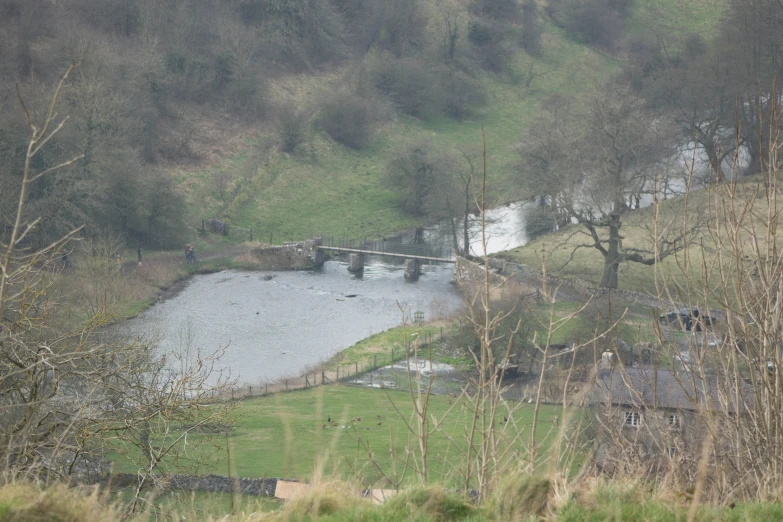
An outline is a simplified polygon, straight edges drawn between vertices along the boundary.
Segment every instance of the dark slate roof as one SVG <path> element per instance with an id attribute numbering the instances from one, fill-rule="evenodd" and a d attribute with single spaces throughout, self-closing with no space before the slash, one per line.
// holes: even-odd
<path id="1" fill-rule="evenodd" d="M 617 369 L 599 371 L 591 396 L 591 404 L 607 404 L 637 407 L 695 410 L 708 397 L 717 402 L 717 395 L 710 384 L 691 374 L 681 371 L 677 374 L 671 370 L 648 367 Z"/>

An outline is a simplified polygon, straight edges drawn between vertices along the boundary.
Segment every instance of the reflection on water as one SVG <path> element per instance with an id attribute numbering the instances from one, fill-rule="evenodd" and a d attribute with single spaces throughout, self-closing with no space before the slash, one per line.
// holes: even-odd
<path id="1" fill-rule="evenodd" d="M 351 276 L 344 262 L 327 262 L 321 270 L 296 272 L 247 272 L 229 271 L 195 277 L 179 295 L 153 307 L 139 317 L 127 323 L 133 335 L 159 334 L 163 350 L 181 349 L 183 329 L 191 344 L 191 352 L 197 349 L 209 354 L 220 346 L 228 346 L 220 365 L 226 368 L 243 383 L 252 384 L 265 380 L 294 375 L 369 336 L 400 324 L 402 316 L 397 304 L 405 305 L 409 317 L 416 311 L 423 311 L 427 320 L 456 312 L 463 302 L 451 282 L 453 266 L 424 265 L 420 279 L 411 283 L 404 281 L 402 267 L 383 264 L 369 257 L 362 277 Z"/>

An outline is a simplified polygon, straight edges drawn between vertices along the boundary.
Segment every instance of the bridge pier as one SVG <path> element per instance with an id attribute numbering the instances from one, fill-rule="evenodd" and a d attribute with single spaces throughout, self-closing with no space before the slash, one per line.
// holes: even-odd
<path id="1" fill-rule="evenodd" d="M 354 273 L 358 272 L 362 272 L 364 268 L 364 263 L 363 254 L 359 253 L 351 253 L 349 256 L 349 260 L 348 271 Z"/>
<path id="2" fill-rule="evenodd" d="M 404 278 L 409 281 L 413 281 L 417 280 L 420 274 L 419 259 L 405 259 L 404 266 Z"/>

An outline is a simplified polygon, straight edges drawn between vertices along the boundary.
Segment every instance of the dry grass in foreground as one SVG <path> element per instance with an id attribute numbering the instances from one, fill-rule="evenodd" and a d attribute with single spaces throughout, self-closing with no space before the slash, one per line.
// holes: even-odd
<path id="1" fill-rule="evenodd" d="M 191 505 L 184 503 L 147 511 L 130 518 L 123 516 L 124 508 L 122 502 L 112 502 L 109 495 L 92 488 L 71 488 L 61 485 L 44 488 L 34 484 L 12 483 L 0 487 L 0 521 L 36 522 L 40 521 L 65 522 L 173 520 L 189 520 L 251 522 L 258 521 L 281 522 L 320 520 L 324 522 L 349 520 L 357 522 L 388 522 L 404 520 L 416 522 L 434 521 L 507 522 L 532 520 L 571 521 L 612 521 L 635 520 L 675 521 L 689 519 L 690 496 L 686 493 L 652 488 L 633 478 L 611 482 L 588 478 L 564 492 L 555 486 L 558 480 L 525 476 L 512 476 L 501 482 L 503 486 L 482 504 L 474 505 L 456 493 L 437 486 L 412 488 L 401 492 L 380 506 L 361 497 L 361 489 L 344 482 L 330 482 L 315 487 L 307 494 L 290 502 L 281 509 L 248 511 L 248 504 L 236 509 L 233 515 L 225 501 L 212 504 L 212 509 L 205 509 L 196 501 Z M 783 519 L 783 504 L 777 499 L 766 502 L 736 504 L 727 500 L 727 504 L 720 506 L 698 506 L 691 521 L 776 521 Z"/>

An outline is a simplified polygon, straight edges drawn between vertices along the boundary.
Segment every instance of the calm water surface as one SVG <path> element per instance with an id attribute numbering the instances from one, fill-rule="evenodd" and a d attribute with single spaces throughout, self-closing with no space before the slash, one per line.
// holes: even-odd
<path id="1" fill-rule="evenodd" d="M 371 335 L 399 325 L 401 321 L 400 303 L 411 317 L 416 310 L 424 312 L 426 320 L 456 312 L 462 304 L 462 299 L 450 281 L 453 271 L 452 265 L 422 266 L 423 274 L 417 282 L 404 282 L 402 268 L 368 257 L 363 278 L 354 277 L 343 262 L 329 261 L 318 271 L 284 272 L 254 272 L 228 271 L 194 277 L 185 289 L 176 296 L 153 307 L 129 323 L 130 335 L 159 336 L 161 349 L 168 352 L 185 348 L 210 353 L 222 346 L 228 346 L 219 364 L 245 384 L 256 384 L 262 381 L 299 374 L 306 367 L 317 363 Z"/>

